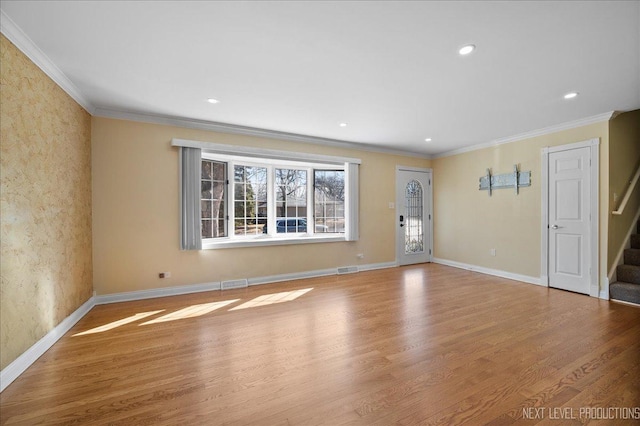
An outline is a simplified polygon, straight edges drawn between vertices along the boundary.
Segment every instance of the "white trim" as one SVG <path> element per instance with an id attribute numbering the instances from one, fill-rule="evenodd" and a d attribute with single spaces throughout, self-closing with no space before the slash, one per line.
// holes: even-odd
<path id="1" fill-rule="evenodd" d="M 540 178 L 541 184 L 541 249 L 540 255 L 541 281 L 545 286 L 549 287 L 548 254 L 548 225 L 549 221 L 548 216 L 548 190 L 549 171 L 548 164 L 548 148 L 542 148 L 541 165 L 541 174 Z"/>
<path id="2" fill-rule="evenodd" d="M 478 150 L 510 143 L 520 141 L 531 138 L 588 125 L 605 121 L 609 121 L 619 115 L 620 111 L 612 111 L 606 113 L 584 118 L 547 127 L 540 129 L 527 132 L 512 136 L 498 139 L 488 142 L 461 148 L 433 155 L 432 159 L 441 158 Z"/>
<path id="3" fill-rule="evenodd" d="M 631 235 L 637 233 L 633 231 L 637 230 L 637 223 L 640 218 L 640 208 L 636 213 L 630 227 L 627 232 L 622 245 L 619 250 L 611 268 L 607 276 L 609 282 L 613 282 L 617 278 L 615 277 L 617 266 L 623 264 L 623 260 L 624 250 L 630 247 L 630 241 Z"/>
<path id="4" fill-rule="evenodd" d="M 587 140 L 568 144 L 546 147 L 542 149 L 548 153 L 559 152 L 588 147 L 592 147 L 600 145 L 599 138 L 595 138 Z"/>
<path id="5" fill-rule="evenodd" d="M 357 158 L 344 157 L 323 155 L 319 154 L 303 153 L 292 151 L 275 150 L 248 146 L 222 144 L 211 142 L 186 140 L 177 138 L 173 138 L 171 142 L 171 146 L 198 148 L 202 149 L 204 153 L 209 153 L 257 158 L 264 158 L 280 160 L 301 161 L 308 163 L 320 163 L 336 165 L 344 165 L 344 163 L 350 163 L 361 164 L 361 159 Z"/>
<path id="6" fill-rule="evenodd" d="M 433 170 L 429 168 L 430 172 L 429 177 L 430 181 L 429 188 L 429 201 L 430 205 L 429 212 L 430 217 L 429 226 L 430 233 L 429 244 L 430 244 L 429 249 L 430 250 L 429 261 L 431 262 L 433 261 L 434 245 L 433 239 L 434 233 L 433 225 L 434 223 L 434 219 L 433 196 Z"/>
<path id="7" fill-rule="evenodd" d="M 173 296 L 211 291 L 220 290 L 221 286 L 221 282 L 211 282 L 207 283 L 160 288 L 127 292 L 96 296 L 95 299 L 95 305 L 107 304 L 148 299 L 155 298 Z"/>
<path id="8" fill-rule="evenodd" d="M 383 269 L 398 267 L 399 266 L 397 262 L 393 261 L 394 262 L 385 262 L 372 264 L 358 265 L 358 268 L 360 272 L 367 271 Z"/>
<path id="9" fill-rule="evenodd" d="M 0 371 L 0 393 L 15 380 L 41 356 L 57 342 L 62 337 L 81 319 L 94 307 L 96 298 L 92 297 L 87 301 L 28 349 L 6 367 Z"/>
<path id="10" fill-rule="evenodd" d="M 285 274 L 280 274 L 276 275 L 252 278 L 248 278 L 249 286 L 261 285 L 266 284 L 301 279 L 312 278 L 335 275 L 337 274 L 337 268 L 330 268 L 332 269 L 327 269 Z"/>
<path id="11" fill-rule="evenodd" d="M 333 236 L 326 236 L 323 234 L 303 234 L 290 237 L 266 236 L 258 236 L 254 238 L 241 239 L 243 238 L 233 239 L 226 238 L 222 239 L 207 239 L 207 242 L 203 242 L 202 250 L 237 248 L 249 247 L 268 246 L 293 245 L 315 243 L 323 243 L 344 242 L 348 241 L 345 235 L 334 236 L 336 234 L 330 234 Z"/>
<path id="12" fill-rule="evenodd" d="M 338 273 L 338 269 L 343 267 L 339 267 L 326 269 L 292 273 L 252 278 L 248 278 L 249 286 L 260 285 L 279 282 L 303 279 L 337 275 Z M 375 264 L 357 265 L 355 266 L 359 272 L 397 267 L 398 266 L 396 262 L 384 262 Z M 346 267 L 351 267 L 355 265 L 345 266 Z"/>
<path id="13" fill-rule="evenodd" d="M 432 168 L 428 168 L 418 167 L 408 166 L 396 165 L 396 172 L 399 171 L 409 171 L 413 172 L 430 173 L 432 172 Z"/>
<path id="14" fill-rule="evenodd" d="M 590 208 L 591 212 L 590 246 L 591 250 L 591 268 L 590 297 L 599 297 L 599 256 L 598 258 L 600 240 L 599 235 L 599 150 L 599 138 L 590 139 L 591 155 L 591 204 Z"/>
<path id="15" fill-rule="evenodd" d="M 326 276 L 338 275 L 338 269 L 343 267 L 337 267 L 326 269 L 275 275 L 252 278 L 248 279 L 249 286 L 261 285 L 266 284 L 303 279 L 314 278 Z M 355 266 L 359 272 L 396 267 L 398 266 L 394 261 L 374 264 L 360 265 Z"/>
<path id="16" fill-rule="evenodd" d="M 590 211 L 591 219 L 589 231 L 590 263 L 591 271 L 589 285 L 589 296 L 594 297 L 600 297 L 599 280 L 599 261 L 598 257 L 599 247 L 599 148 L 600 141 L 598 137 L 588 140 L 574 143 L 542 148 L 541 186 L 541 204 L 542 208 L 541 225 L 541 278 L 544 277 L 544 281 L 548 286 L 548 229 L 549 223 L 548 219 L 549 191 L 548 187 L 549 171 L 548 167 L 549 153 L 558 152 L 587 147 L 590 148 L 591 167 L 590 172 L 590 184 L 591 190 Z"/>
<path id="17" fill-rule="evenodd" d="M 640 307 L 640 304 L 638 304 L 631 302 L 614 299 L 610 299 L 611 302 L 613 302 L 630 306 L 636 307 Z"/>
<path id="18" fill-rule="evenodd" d="M 440 264 L 457 268 L 494 276 L 536 285 L 546 287 L 539 278 L 523 275 L 513 273 L 501 270 L 492 269 L 470 264 L 433 257 L 433 263 Z"/>
<path id="19" fill-rule="evenodd" d="M 19 26 L 15 24 L 5 12 L 0 10 L 0 30 L 8 39 L 65 92 L 87 111 L 91 114 L 95 113 L 95 108 L 91 103 L 75 85 L 33 41 L 25 34 Z"/>
<path id="20" fill-rule="evenodd" d="M 606 300 L 610 300 L 609 289 L 610 280 L 606 277 L 604 277 L 603 280 L 603 288 L 599 293 L 598 297 L 601 299 Z"/>
<path id="21" fill-rule="evenodd" d="M 332 139 L 258 128 L 210 121 L 137 112 L 115 110 L 97 106 L 92 115 L 101 117 L 172 126 L 231 134 L 238 134 L 273 139 L 282 140 L 349 149 L 368 152 L 374 152 L 431 159 L 431 155 L 418 152 L 387 148 L 380 146 L 364 143 L 350 142 Z"/>

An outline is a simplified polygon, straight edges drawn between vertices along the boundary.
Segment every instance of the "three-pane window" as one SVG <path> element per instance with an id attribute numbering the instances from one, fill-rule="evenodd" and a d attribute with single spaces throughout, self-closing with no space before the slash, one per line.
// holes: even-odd
<path id="1" fill-rule="evenodd" d="M 267 236 L 278 236 L 308 234 L 336 234 L 345 233 L 345 170 L 336 170 L 334 166 L 323 168 L 315 164 L 300 164 L 290 165 L 276 162 L 248 164 L 234 159 L 224 161 L 202 158 L 202 190 L 201 209 L 202 239 L 231 238 L 255 238 Z"/>

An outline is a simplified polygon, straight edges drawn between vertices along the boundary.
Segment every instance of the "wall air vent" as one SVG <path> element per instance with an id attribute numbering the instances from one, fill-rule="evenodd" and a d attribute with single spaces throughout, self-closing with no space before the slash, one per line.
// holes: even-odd
<path id="1" fill-rule="evenodd" d="M 222 281 L 221 286 L 221 290 L 232 289 L 240 288 L 244 288 L 248 287 L 248 280 L 246 279 L 236 279 L 238 280 L 234 280 Z"/>
<path id="2" fill-rule="evenodd" d="M 358 271 L 358 267 L 356 266 L 351 266 L 347 267 L 339 267 L 337 270 L 337 274 L 339 275 L 344 274 L 357 273 Z"/>

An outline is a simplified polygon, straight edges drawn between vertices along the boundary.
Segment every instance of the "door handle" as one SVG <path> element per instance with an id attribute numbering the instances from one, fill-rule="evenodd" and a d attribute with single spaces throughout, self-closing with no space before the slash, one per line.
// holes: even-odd
<path id="1" fill-rule="evenodd" d="M 404 215 L 400 215 L 399 217 L 400 223 L 400 227 L 404 227 L 404 222 L 403 224 L 404 219 Z"/>
<path id="2" fill-rule="evenodd" d="M 555 224 L 552 226 L 551 225 L 551 229 L 555 229 L 554 230 L 561 228 L 561 227 Z"/>

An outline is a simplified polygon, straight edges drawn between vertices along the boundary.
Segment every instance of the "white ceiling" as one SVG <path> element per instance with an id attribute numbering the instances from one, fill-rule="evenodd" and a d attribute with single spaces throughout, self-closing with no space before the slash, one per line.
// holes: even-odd
<path id="1" fill-rule="evenodd" d="M 2 1 L 3 34 L 10 27 L 38 47 L 69 81 L 90 112 L 99 115 L 129 112 L 258 128 L 425 154 L 438 154 L 607 113 L 640 108 L 640 1 L 498 2 L 305 2 L 69 1 Z M 478 47 L 470 56 L 459 56 L 458 49 L 469 42 Z M 581 93 L 576 99 L 565 101 L 562 96 L 571 90 Z M 205 100 L 212 96 L 221 102 L 213 106 Z"/>

